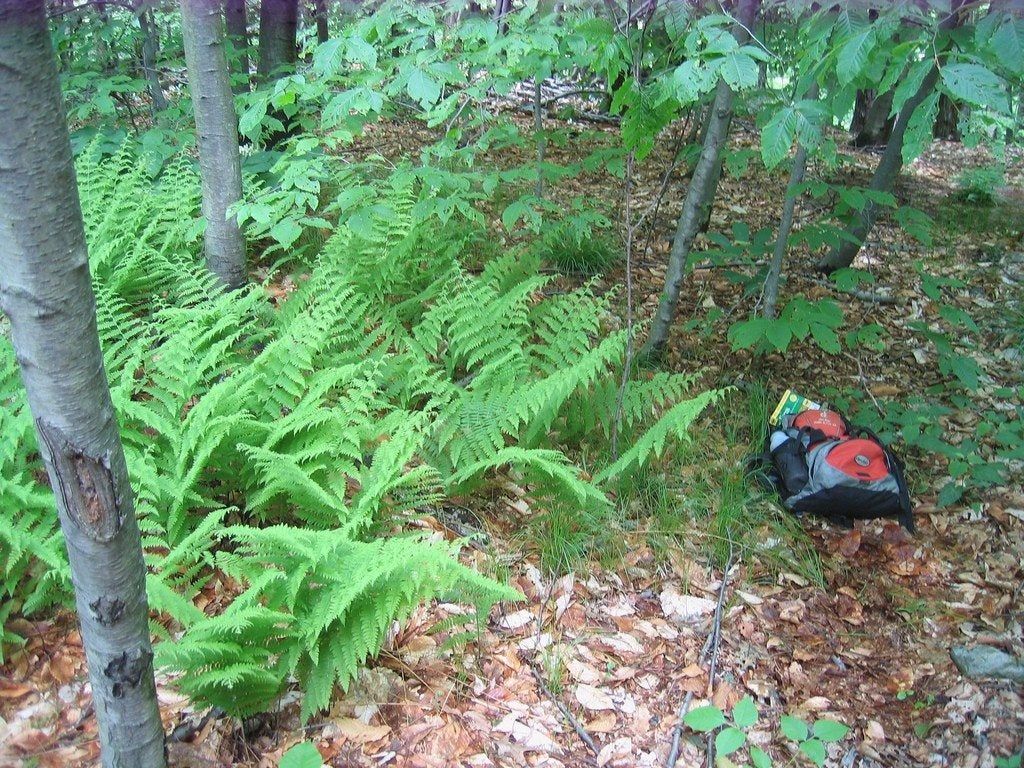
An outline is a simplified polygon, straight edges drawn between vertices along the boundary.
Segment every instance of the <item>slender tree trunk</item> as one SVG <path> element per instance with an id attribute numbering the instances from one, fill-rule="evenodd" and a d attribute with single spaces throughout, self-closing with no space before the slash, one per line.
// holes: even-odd
<path id="1" fill-rule="evenodd" d="M 768 318 L 775 318 L 782 264 L 788 245 L 789 237 L 792 226 L 799 187 L 803 180 L 808 158 L 808 150 L 802 143 L 798 143 L 782 209 L 778 234 L 765 285 L 764 294 L 763 315 Z M 811 100 L 818 99 L 819 85 L 815 83 L 809 88 L 805 98 Z"/>
<path id="2" fill-rule="evenodd" d="M 223 39 L 222 18 L 219 6 L 209 0 L 180 0 L 185 56 L 197 130 L 202 188 L 202 207 L 206 225 L 204 236 L 207 265 L 227 288 L 236 288 L 246 283 L 245 245 L 235 219 L 228 216 L 228 208 L 241 198 L 241 177 L 236 114 L 229 79 Z"/>
<path id="3" fill-rule="evenodd" d="M 733 112 L 734 93 L 724 79 L 720 79 L 716 88 L 715 98 L 710 110 L 701 153 L 691 178 L 682 213 L 678 222 L 669 257 L 664 286 L 658 309 L 653 319 L 649 337 L 640 356 L 655 361 L 663 356 L 677 308 L 682 282 L 691 248 L 715 196 L 720 169 L 721 152 L 727 140 Z M 756 15 L 758 0 L 740 0 L 738 11 L 739 24 L 734 27 L 733 34 L 741 44 L 747 41 Z"/>
<path id="4" fill-rule="evenodd" d="M 495 0 L 495 5 L 493 15 L 493 20 L 497 23 L 501 34 L 507 33 L 507 23 L 504 19 L 512 9 L 512 0 Z"/>
<path id="5" fill-rule="evenodd" d="M 246 93 L 249 89 L 249 79 L 250 75 L 248 25 L 246 0 L 226 0 L 224 13 L 227 36 L 237 56 L 237 71 L 245 77 L 239 78 L 234 88 L 235 93 Z"/>
<path id="6" fill-rule="evenodd" d="M 86 653 L 104 767 L 108 768 L 161 768 L 165 765 L 164 738 L 154 684 L 143 556 L 126 466 L 99 345 L 86 243 L 60 89 L 43 0 L 0 0 L 0 113 L 4 117 L 0 140 L 0 306 L 10 319 L 12 337 L 67 546 L 82 639 Z"/>
<path id="7" fill-rule="evenodd" d="M 153 114 L 165 110 L 167 106 L 167 102 L 163 92 L 157 67 L 158 47 L 158 33 L 153 20 L 151 8 L 140 8 L 138 12 L 138 19 L 141 35 L 142 66 L 150 94 Z"/>
<path id="8" fill-rule="evenodd" d="M 938 66 L 931 69 L 922 82 L 917 92 L 910 97 L 902 107 L 894 125 L 885 150 L 873 176 L 869 189 L 878 192 L 889 192 L 902 168 L 902 151 L 907 127 L 914 112 L 934 90 L 940 75 Z M 818 263 L 818 268 L 827 274 L 851 265 L 875 223 L 880 210 L 874 201 L 869 200 L 861 211 L 856 213 L 845 231 L 847 236 Z"/>
<path id="9" fill-rule="evenodd" d="M 535 187 L 535 196 L 539 198 L 543 197 L 544 185 L 543 167 L 546 149 L 546 139 L 543 132 L 542 80 L 539 75 L 534 77 L 534 124 L 537 147 L 537 177 Z"/>
<path id="10" fill-rule="evenodd" d="M 257 68 L 257 79 L 261 82 L 270 82 L 286 67 L 295 63 L 297 56 L 296 42 L 297 36 L 298 0 L 261 0 L 260 11 L 259 44 L 259 56 Z"/>
<path id="11" fill-rule="evenodd" d="M 327 0 L 313 0 L 313 4 L 317 33 L 317 39 L 318 43 L 322 44 L 328 41 L 329 37 L 328 11 Z"/>

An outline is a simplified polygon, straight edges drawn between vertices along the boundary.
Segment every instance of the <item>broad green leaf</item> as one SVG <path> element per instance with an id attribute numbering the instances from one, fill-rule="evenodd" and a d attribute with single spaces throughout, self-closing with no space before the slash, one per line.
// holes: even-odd
<path id="1" fill-rule="evenodd" d="M 416 69 L 410 77 L 407 86 L 407 93 L 425 109 L 428 108 L 436 102 L 440 96 L 441 88 L 438 82 L 421 69 Z"/>
<path id="2" fill-rule="evenodd" d="M 819 766 L 824 766 L 826 757 L 825 745 L 819 739 L 809 739 L 800 743 L 799 748 L 812 762 Z"/>
<path id="3" fill-rule="evenodd" d="M 760 748 L 753 745 L 750 749 L 750 757 L 754 768 L 772 768 L 773 763 L 769 755 Z"/>
<path id="4" fill-rule="evenodd" d="M 728 755 L 739 749 L 746 741 L 746 735 L 738 728 L 730 727 L 724 729 L 717 734 L 715 740 L 715 749 L 717 754 L 722 755 Z"/>
<path id="5" fill-rule="evenodd" d="M 867 63 L 869 55 L 874 47 L 876 40 L 874 27 L 869 26 L 854 35 L 840 49 L 837 60 L 837 74 L 840 84 L 845 85 L 859 76 L 863 71 Z"/>
<path id="6" fill-rule="evenodd" d="M 284 219 L 272 227 L 269 233 L 272 238 L 283 247 L 287 248 L 293 244 L 302 234 L 302 229 L 293 219 Z"/>
<path id="7" fill-rule="evenodd" d="M 996 55 L 1002 65 L 1011 71 L 1019 75 L 1024 75 L 1024 19 L 1008 17 L 993 35 L 991 41 L 991 49 Z"/>
<path id="8" fill-rule="evenodd" d="M 947 65 L 942 68 L 941 75 L 943 84 L 953 98 L 1005 114 L 1009 114 L 1009 104 L 1004 81 L 989 69 L 979 64 L 962 62 Z"/>
<path id="9" fill-rule="evenodd" d="M 938 111 L 939 92 L 934 92 L 914 111 L 908 123 L 901 154 L 904 163 L 909 163 L 920 155 L 923 150 L 931 143 L 933 127 Z"/>
<path id="10" fill-rule="evenodd" d="M 825 719 L 815 721 L 813 725 L 813 735 L 823 742 L 834 742 L 843 739 L 849 731 L 849 727 L 836 721 Z"/>
<path id="11" fill-rule="evenodd" d="M 783 715 L 780 719 L 780 727 L 784 735 L 789 739 L 794 741 L 801 742 L 808 738 L 809 732 L 807 725 L 800 719 L 790 715 Z"/>
<path id="12" fill-rule="evenodd" d="M 781 352 L 785 352 L 793 336 L 793 331 L 790 323 L 782 319 L 776 319 L 767 325 L 765 336 L 768 342 L 776 349 Z"/>
<path id="13" fill-rule="evenodd" d="M 736 323 L 730 327 L 727 334 L 734 350 L 749 348 L 760 342 L 765 336 L 770 321 L 766 318 L 759 317 Z"/>
<path id="14" fill-rule="evenodd" d="M 706 705 L 692 710 L 685 715 L 684 719 L 684 723 L 694 731 L 703 732 L 710 731 L 720 726 L 726 722 L 725 716 L 721 709 L 712 705 Z"/>
<path id="15" fill-rule="evenodd" d="M 698 100 L 700 96 L 707 92 L 709 88 L 709 79 L 707 71 L 702 68 L 698 60 L 690 59 L 685 61 L 674 70 L 672 77 L 672 85 L 675 98 L 682 104 L 688 104 Z"/>
<path id="16" fill-rule="evenodd" d="M 753 700 L 750 696 L 746 696 L 734 706 L 732 713 L 733 721 L 735 725 L 741 728 L 749 728 L 757 722 L 758 718 L 758 712 L 757 707 Z"/>
<path id="17" fill-rule="evenodd" d="M 741 90 L 752 88 L 757 85 L 758 77 L 758 66 L 756 61 L 749 55 L 740 51 L 733 51 L 724 57 L 719 68 L 719 75 L 735 90 Z"/>
<path id="18" fill-rule="evenodd" d="M 279 764 L 279 768 L 322 768 L 323 764 L 322 758 L 318 750 L 312 743 L 306 742 L 302 742 L 289 749 L 282 757 Z"/>
<path id="19" fill-rule="evenodd" d="M 893 214 L 895 219 L 906 232 L 925 246 L 932 246 L 932 219 L 924 212 L 914 208 L 905 206 L 897 209 Z"/>
<path id="20" fill-rule="evenodd" d="M 787 156 L 796 133 L 798 121 L 795 108 L 791 106 L 785 106 L 780 109 L 765 126 L 761 133 L 761 151 L 764 164 L 769 169 L 773 168 Z"/>

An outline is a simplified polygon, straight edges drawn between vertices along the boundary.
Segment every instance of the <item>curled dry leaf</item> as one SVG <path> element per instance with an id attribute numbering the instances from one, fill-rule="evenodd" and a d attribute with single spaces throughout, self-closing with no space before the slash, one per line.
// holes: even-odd
<path id="1" fill-rule="evenodd" d="M 609 710 L 615 709 L 611 696 L 604 691 L 594 686 L 586 684 L 581 684 L 576 688 L 575 695 L 578 702 L 585 708 L 592 711 Z"/>
<path id="2" fill-rule="evenodd" d="M 714 612 L 717 605 L 715 601 L 704 598 L 681 594 L 670 588 L 663 591 L 660 596 L 661 607 L 666 617 L 680 623 L 690 623 L 698 621 Z"/>

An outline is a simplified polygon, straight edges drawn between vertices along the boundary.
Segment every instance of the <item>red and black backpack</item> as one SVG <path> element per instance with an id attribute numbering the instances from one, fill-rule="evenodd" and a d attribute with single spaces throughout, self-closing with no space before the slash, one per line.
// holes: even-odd
<path id="1" fill-rule="evenodd" d="M 848 526 L 855 519 L 894 518 L 910 531 L 914 530 L 909 490 L 905 479 L 903 462 L 871 430 L 849 424 L 841 414 L 833 410 L 822 409 L 805 411 L 784 417 L 782 425 L 768 436 L 764 458 L 769 482 L 779 494 L 784 507 L 799 515 L 811 513 Z"/>

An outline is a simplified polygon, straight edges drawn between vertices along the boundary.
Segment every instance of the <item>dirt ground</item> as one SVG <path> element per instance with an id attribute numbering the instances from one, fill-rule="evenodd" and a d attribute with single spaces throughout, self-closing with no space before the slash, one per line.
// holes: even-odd
<path id="1" fill-rule="evenodd" d="M 912 537 L 893 524 L 867 523 L 848 531 L 806 521 L 807 532 L 822 560 L 824 587 L 795 572 L 762 566 L 755 547 L 738 548 L 727 571 L 711 565 L 697 535 L 666 549 L 652 546 L 650 525 L 622 531 L 624 557 L 582 565 L 573 575 L 545 577 L 516 535 L 532 512 L 530 494 L 509 478 L 492 486 L 490 497 L 467 501 L 484 514 L 491 552 L 466 551 L 485 568 L 495 559 L 505 563 L 527 602 L 496 609 L 475 640 L 452 648 L 430 627 L 465 608 L 438 603 L 420 609 L 330 712 L 302 728 L 294 695 L 285 696 L 277 713 L 241 723 L 192 711 L 167 678 L 157 681 L 166 726 L 189 738 L 169 745 L 172 766 L 276 765 L 288 746 L 309 739 L 331 766 L 664 766 L 683 701 L 729 707 L 750 694 L 762 713 L 748 737 L 785 765 L 802 763 L 777 728 L 781 714 L 838 720 L 852 729 L 842 741 L 828 746 L 827 766 L 987 766 L 1020 749 L 1024 733 L 1024 693 L 1018 683 L 965 680 L 950 661 L 951 646 L 984 642 L 1024 656 L 1024 494 L 1019 486 L 987 490 L 973 505 L 936 509 L 936 491 L 944 477 L 941 463 L 910 456 L 916 487 L 932 489 L 914 496 L 918 533 Z M 837 386 L 860 386 L 880 400 L 904 397 L 941 378 L 933 361 L 913 354 L 922 345 L 905 323 L 935 313 L 909 263 L 925 258 L 930 270 L 968 282 L 954 300 L 989 330 L 981 353 L 992 361 L 1005 354 L 1002 381 L 1019 383 L 1021 372 L 998 321 L 1008 303 L 1021 300 L 1019 237 L 1005 227 L 939 226 L 929 250 L 885 220 L 861 256 L 892 305 L 842 298 L 849 318 L 868 317 L 886 327 L 891 341 L 880 353 L 828 357 L 804 344 L 766 360 L 732 352 L 724 336 L 728 323 L 751 308 L 721 269 L 696 269 L 686 280 L 668 364 L 677 370 L 702 371 L 708 385 L 762 380 L 812 393 L 824 367 Z M 84 766 L 97 764 L 98 747 L 81 646 L 71 615 L 16 626 L 30 641 L 0 669 L 0 766 Z M 962 223 L 980 214 L 950 198 L 958 171 L 986 162 L 980 151 L 941 141 L 904 173 L 897 196 L 938 218 Z M 765 174 L 755 159 L 739 179 L 725 174 L 710 226 L 725 232 L 739 218 L 754 228 L 775 225 L 786 181 L 784 173 Z M 674 180 L 636 258 L 636 300 L 641 321 L 656 305 L 671 233 L 686 183 Z M 812 273 L 813 254 L 797 251 L 788 263 L 785 295 L 840 296 Z M 657 198 L 671 140 L 666 140 L 638 170 L 634 205 L 642 211 Z M 612 212 L 622 203 L 614 181 L 597 175 L 566 182 L 566 191 L 601 190 Z M 391 125 L 365 141 L 408 151 L 418 144 L 417 130 Z M 705 740 L 683 728 L 678 766 L 704 765 Z M 990 215 L 1019 216 L 1024 193 L 1016 176 Z M 726 310 L 707 335 L 683 327 L 714 306 Z M 878 156 L 863 150 L 845 173 L 865 180 Z M 581 149 L 572 143 L 548 149 L 551 162 L 563 162 Z M 703 655 L 721 597 L 720 637 Z M 810 206 L 799 207 L 797 226 L 817 214 Z M 603 279 L 606 287 L 623 282 L 620 269 Z M 733 142 L 750 144 L 752 137 L 741 131 Z"/>

